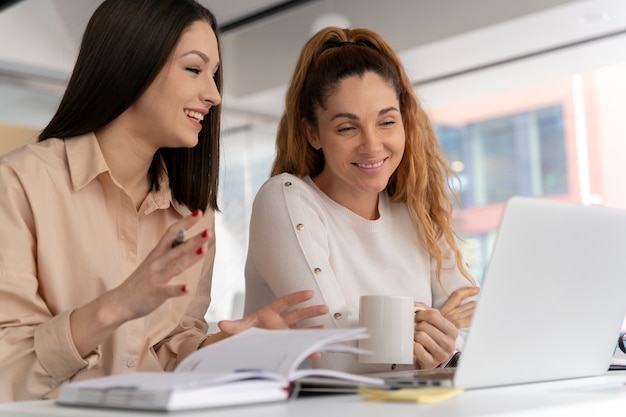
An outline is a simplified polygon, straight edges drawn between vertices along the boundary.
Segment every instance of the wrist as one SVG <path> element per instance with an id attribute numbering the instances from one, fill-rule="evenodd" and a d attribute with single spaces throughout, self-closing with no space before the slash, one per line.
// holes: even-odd
<path id="1" fill-rule="evenodd" d="M 128 321 L 133 319 L 127 308 L 127 304 L 117 296 L 118 289 L 115 289 L 104 293 L 99 297 L 93 301 L 93 306 L 94 310 L 93 315 L 95 321 L 94 325 L 103 330 L 111 328 L 116 328 Z"/>
<path id="2" fill-rule="evenodd" d="M 77 308 L 72 311 L 69 318 L 71 335 L 77 350 L 83 358 L 95 349 L 107 337 L 114 332 L 117 327 L 121 324 L 119 320 L 118 315 L 101 300 L 102 296 L 83 306 Z"/>
<path id="3" fill-rule="evenodd" d="M 199 349 L 214 343 L 225 339 L 230 336 L 222 331 L 217 332 L 219 333 L 212 334 L 207 336 L 201 343 L 199 347 Z"/>
<path id="4" fill-rule="evenodd" d="M 117 298 L 113 290 L 105 293 L 88 303 L 74 310 L 71 314 L 70 321 L 73 331 L 75 330 L 81 333 L 92 334 L 107 334 L 112 332 L 118 327 L 129 319 L 125 317 L 125 308 L 122 303 L 115 302 Z"/>

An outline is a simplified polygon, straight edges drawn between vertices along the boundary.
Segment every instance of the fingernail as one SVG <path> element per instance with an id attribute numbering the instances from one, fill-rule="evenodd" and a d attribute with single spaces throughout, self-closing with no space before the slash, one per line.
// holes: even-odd
<path id="1" fill-rule="evenodd" d="M 192 214 L 194 217 L 198 217 L 201 213 L 202 212 L 198 209 L 194 210 Z"/>
<path id="2" fill-rule="evenodd" d="M 201 255 L 205 253 L 205 249 L 203 246 L 201 247 L 195 252 L 199 255 Z"/>
<path id="3" fill-rule="evenodd" d="M 204 230 L 202 233 L 202 237 L 205 238 L 207 238 L 209 235 L 208 230 Z"/>
<path id="4" fill-rule="evenodd" d="M 186 284 L 185 284 L 181 286 L 181 291 L 184 293 L 188 293 L 189 291 L 189 286 Z"/>

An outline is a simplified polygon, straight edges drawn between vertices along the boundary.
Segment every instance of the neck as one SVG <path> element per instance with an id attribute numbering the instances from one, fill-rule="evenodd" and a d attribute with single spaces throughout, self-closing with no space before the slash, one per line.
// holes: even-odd
<path id="1" fill-rule="evenodd" d="M 354 213 L 368 220 L 375 220 L 379 218 L 380 214 L 378 208 L 378 192 L 345 192 L 345 190 L 339 190 L 332 187 L 330 183 L 324 181 L 322 175 L 317 175 L 313 180 L 317 187 L 335 202 L 345 207 Z"/>
<path id="2" fill-rule="evenodd" d="M 150 149 L 121 126 L 114 121 L 96 132 L 96 136 L 105 159 L 113 177 L 124 189 L 132 199 L 137 209 L 148 194 L 150 185 L 148 173 L 156 149 Z"/>

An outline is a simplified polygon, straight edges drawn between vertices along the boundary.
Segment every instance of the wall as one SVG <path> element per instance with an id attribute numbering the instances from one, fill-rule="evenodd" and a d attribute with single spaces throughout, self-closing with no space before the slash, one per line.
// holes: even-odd
<path id="1" fill-rule="evenodd" d="M 1 155 L 19 146 L 29 142 L 35 141 L 40 130 L 30 128 L 7 125 L 0 124 L 0 155 Z"/>

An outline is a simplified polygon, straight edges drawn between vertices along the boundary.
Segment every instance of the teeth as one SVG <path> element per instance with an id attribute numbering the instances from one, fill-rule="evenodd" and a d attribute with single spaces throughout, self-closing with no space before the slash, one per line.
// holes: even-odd
<path id="1" fill-rule="evenodd" d="M 384 161 L 383 162 L 382 160 L 378 162 L 373 164 L 366 164 L 356 163 L 357 166 L 361 168 L 366 168 L 370 169 L 372 168 L 376 168 L 382 165 Z"/>
<path id="2" fill-rule="evenodd" d="M 184 113 L 188 116 L 198 120 L 199 121 L 203 121 L 204 115 L 198 112 L 193 111 L 189 110 L 185 110 Z"/>

